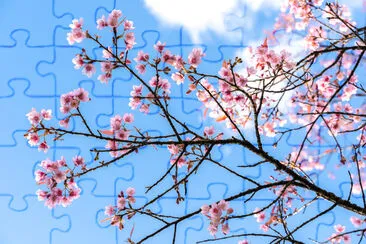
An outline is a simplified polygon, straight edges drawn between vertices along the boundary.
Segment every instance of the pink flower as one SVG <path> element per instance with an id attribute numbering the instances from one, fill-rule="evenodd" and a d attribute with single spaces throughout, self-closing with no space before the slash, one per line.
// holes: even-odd
<path id="1" fill-rule="evenodd" d="M 225 236 L 226 235 L 230 232 L 230 229 L 228 223 L 226 223 L 222 225 L 222 232 Z"/>
<path id="2" fill-rule="evenodd" d="M 87 91 L 82 88 L 79 88 L 73 91 L 73 93 L 74 97 L 78 99 L 80 101 L 85 102 L 90 101 L 89 95 Z"/>
<path id="3" fill-rule="evenodd" d="M 266 136 L 270 137 L 274 137 L 276 134 L 274 128 L 274 124 L 270 122 L 266 122 L 263 127 L 266 134 Z"/>
<path id="4" fill-rule="evenodd" d="M 184 157 L 183 156 L 178 159 L 179 158 L 172 158 L 170 161 L 171 165 L 175 164 L 176 163 L 179 168 L 180 168 L 187 164 L 187 163 Z"/>
<path id="5" fill-rule="evenodd" d="M 129 48 L 126 49 L 131 49 L 133 45 L 137 44 L 135 42 L 135 37 L 133 32 L 130 32 L 126 34 L 125 37 L 125 42 L 127 46 L 130 45 Z"/>
<path id="6" fill-rule="evenodd" d="M 115 10 L 111 10 L 113 11 L 109 14 L 109 17 L 118 18 L 119 18 L 123 15 L 122 14 L 121 10 L 113 9 Z"/>
<path id="7" fill-rule="evenodd" d="M 210 214 L 210 215 L 214 217 L 216 216 L 220 216 L 222 215 L 222 211 L 220 207 L 216 204 L 215 203 L 211 205 Z"/>
<path id="8" fill-rule="evenodd" d="M 28 141 L 29 145 L 34 146 L 38 145 L 39 141 L 39 137 L 37 133 L 29 133 L 27 136 Z"/>
<path id="9" fill-rule="evenodd" d="M 102 54 L 103 52 L 103 57 L 109 59 L 107 58 L 112 58 L 113 56 L 113 51 L 111 47 L 106 48 L 108 49 L 108 51 L 104 49 L 103 48 Z"/>
<path id="10" fill-rule="evenodd" d="M 167 146 L 168 149 L 171 154 L 175 155 L 179 153 L 180 149 L 179 147 L 173 144 L 171 144 Z"/>
<path id="11" fill-rule="evenodd" d="M 184 83 L 184 75 L 178 72 L 174 73 L 173 73 L 171 77 L 175 82 L 176 80 L 177 85 L 179 85 L 183 83 Z"/>
<path id="12" fill-rule="evenodd" d="M 118 17 L 113 16 L 110 14 L 108 18 L 108 21 L 107 22 L 110 27 L 115 28 L 118 26 L 119 22 Z"/>
<path id="13" fill-rule="evenodd" d="M 40 170 L 36 170 L 35 173 L 35 179 L 37 184 L 42 184 L 42 183 L 46 178 L 47 174 L 44 172 Z"/>
<path id="14" fill-rule="evenodd" d="M 109 205 L 105 207 L 105 213 L 104 211 L 105 215 L 110 216 L 114 215 L 116 213 L 115 211 L 115 207 L 111 205 Z"/>
<path id="15" fill-rule="evenodd" d="M 147 62 L 149 59 L 149 55 L 148 53 L 144 53 L 141 49 L 138 53 L 137 57 L 133 59 L 137 62 Z"/>
<path id="16" fill-rule="evenodd" d="M 37 126 L 41 120 L 42 118 L 41 114 L 38 112 L 37 112 L 35 108 L 31 108 L 33 109 L 28 113 L 26 115 L 29 121 L 33 126 Z"/>
<path id="17" fill-rule="evenodd" d="M 135 189 L 131 187 L 130 187 L 126 189 L 126 194 L 131 197 L 134 196 L 135 192 Z"/>
<path id="18" fill-rule="evenodd" d="M 226 211 L 229 207 L 229 203 L 224 200 L 221 200 L 218 204 L 218 206 L 221 210 Z"/>
<path id="19" fill-rule="evenodd" d="M 132 123 L 134 121 L 134 117 L 133 114 L 129 113 L 127 113 L 123 115 L 123 119 L 125 123 Z"/>
<path id="20" fill-rule="evenodd" d="M 104 62 L 103 62 L 100 64 L 102 72 L 108 73 L 112 71 L 113 67 L 112 63 L 108 61 Z"/>
<path id="21" fill-rule="evenodd" d="M 134 29 L 133 22 L 128 20 L 125 20 L 124 24 L 124 28 L 125 32 L 126 30 L 130 30 Z"/>
<path id="22" fill-rule="evenodd" d="M 43 201 L 47 198 L 48 192 L 44 191 L 39 189 L 39 190 L 36 191 L 36 195 L 38 196 L 38 200 L 41 201 Z"/>
<path id="23" fill-rule="evenodd" d="M 106 20 L 104 15 L 99 19 L 97 21 L 97 29 L 101 30 L 102 29 L 108 26 L 108 24 Z"/>
<path id="24" fill-rule="evenodd" d="M 129 136 L 129 131 L 124 130 L 120 130 L 116 132 L 115 135 L 117 139 L 123 140 L 127 140 Z"/>
<path id="25" fill-rule="evenodd" d="M 44 153 L 48 153 L 47 152 L 49 148 L 49 147 L 46 142 L 43 142 L 39 145 L 38 150 L 39 151 L 43 151 Z"/>
<path id="26" fill-rule="evenodd" d="M 57 182 L 56 183 L 64 182 L 62 181 L 66 180 L 66 175 L 63 171 L 59 170 L 58 170 L 54 171 L 53 179 Z"/>
<path id="27" fill-rule="evenodd" d="M 203 205 L 201 208 L 201 212 L 203 215 L 207 215 L 209 213 L 210 207 L 209 205 Z"/>
<path id="28" fill-rule="evenodd" d="M 122 209 L 121 210 L 125 209 L 126 199 L 123 197 L 119 197 L 117 203 L 117 204 L 118 209 Z"/>
<path id="29" fill-rule="evenodd" d="M 122 123 L 123 119 L 120 115 L 117 115 L 113 117 L 110 120 L 110 125 L 112 130 L 115 131 L 120 130 L 121 128 Z"/>
<path id="30" fill-rule="evenodd" d="M 166 45 L 166 43 L 162 43 L 159 41 L 154 45 L 154 49 L 160 53 L 162 53 L 162 52 L 164 49 Z"/>
<path id="31" fill-rule="evenodd" d="M 350 244 L 351 242 L 351 236 L 347 234 L 348 235 L 343 235 L 343 239 L 345 244 Z"/>
<path id="32" fill-rule="evenodd" d="M 143 113 L 148 114 L 149 112 L 149 105 L 147 104 L 142 104 L 139 111 Z"/>
<path id="33" fill-rule="evenodd" d="M 263 222 L 265 218 L 265 212 L 262 211 L 253 215 L 256 219 L 257 217 L 257 220 L 255 221 L 259 222 Z M 253 211 L 256 212 L 257 212 L 261 209 L 257 208 Z"/>
<path id="34" fill-rule="evenodd" d="M 145 74 L 146 70 L 146 65 L 142 64 L 137 64 L 135 68 L 136 68 L 137 71 L 141 74 Z"/>
<path id="35" fill-rule="evenodd" d="M 201 58 L 205 55 L 202 50 L 201 48 L 194 48 L 190 54 L 189 53 L 188 59 L 188 63 L 195 68 L 201 63 Z"/>
<path id="36" fill-rule="evenodd" d="M 76 19 L 72 20 L 72 24 L 71 24 L 68 26 L 72 29 L 78 29 L 82 28 L 83 22 L 83 18 L 78 19 L 80 20 Z"/>
<path id="37" fill-rule="evenodd" d="M 267 232 L 269 230 L 269 226 L 265 224 L 261 224 L 263 225 L 260 225 L 260 229 L 264 231 L 265 232 Z"/>
<path id="38" fill-rule="evenodd" d="M 85 167 L 85 161 L 83 157 L 79 156 L 74 156 L 72 160 L 73 160 L 75 166 L 78 166 Z"/>
<path id="39" fill-rule="evenodd" d="M 246 240 L 245 240 L 238 241 L 238 244 L 248 244 L 250 243 Z"/>
<path id="40" fill-rule="evenodd" d="M 238 244 L 248 244 L 250 243 L 246 240 L 245 240 L 238 241 Z"/>
<path id="41" fill-rule="evenodd" d="M 70 204 L 71 206 L 72 200 L 70 197 L 64 196 L 60 199 L 62 200 L 60 201 L 62 206 L 65 207 L 69 206 Z"/>
<path id="42" fill-rule="evenodd" d="M 65 156 L 61 156 L 61 159 L 59 160 L 57 160 L 57 162 L 59 166 L 59 167 L 63 167 L 67 166 L 66 161 L 64 157 Z"/>
<path id="43" fill-rule="evenodd" d="M 360 227 L 362 225 L 363 221 L 360 219 L 356 217 L 352 216 L 350 219 L 350 220 L 354 227 Z"/>
<path id="44" fill-rule="evenodd" d="M 341 233 L 341 232 L 345 231 L 345 229 L 346 227 L 339 224 L 337 225 L 335 225 L 334 228 L 337 233 Z"/>
<path id="45" fill-rule="evenodd" d="M 49 108 L 48 110 L 42 109 L 41 112 L 41 116 L 42 116 L 44 120 L 50 120 L 52 117 L 52 112 Z"/>
<path id="46" fill-rule="evenodd" d="M 84 65 L 84 61 L 81 55 L 79 54 L 78 54 L 72 59 L 72 63 L 73 62 L 75 66 L 74 67 L 75 69 L 79 69 Z"/>
<path id="47" fill-rule="evenodd" d="M 208 228 L 209 231 L 212 236 L 213 236 L 217 233 L 218 229 L 217 226 L 213 225 L 210 224 Z"/>
<path id="48" fill-rule="evenodd" d="M 81 41 L 86 38 L 86 34 L 81 29 L 77 28 L 78 29 L 73 29 L 71 32 L 67 33 L 67 39 L 70 45 L 72 45 L 76 42 L 79 43 L 83 42 Z"/>
<path id="49" fill-rule="evenodd" d="M 215 132 L 215 130 L 213 126 L 208 126 L 210 127 L 205 127 L 204 130 L 204 136 L 212 136 Z"/>
<path id="50" fill-rule="evenodd" d="M 112 76 L 111 73 L 105 73 L 107 74 L 103 74 L 99 75 L 97 79 L 100 80 L 101 83 L 105 83 L 107 84 Z"/>
<path id="51" fill-rule="evenodd" d="M 80 197 L 80 195 L 81 189 L 76 187 L 76 188 L 71 189 L 69 192 L 69 197 L 73 200 L 74 200 Z"/>
<path id="52" fill-rule="evenodd" d="M 93 64 L 89 63 L 85 65 L 83 70 L 82 71 L 83 74 L 90 78 L 96 71 L 95 66 Z"/>

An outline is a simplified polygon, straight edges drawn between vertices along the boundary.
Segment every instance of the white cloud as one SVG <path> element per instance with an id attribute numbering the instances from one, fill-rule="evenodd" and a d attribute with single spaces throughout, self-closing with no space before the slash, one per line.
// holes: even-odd
<path id="1" fill-rule="evenodd" d="M 198 42 L 201 36 L 208 31 L 211 31 L 217 34 L 224 35 L 230 38 L 232 37 L 226 29 L 225 19 L 229 14 L 239 16 L 244 16 L 244 6 L 247 6 L 245 14 L 250 15 L 250 12 L 255 12 L 263 9 L 263 11 L 268 11 L 268 8 L 275 9 L 279 9 L 280 5 L 283 0 L 144 0 L 147 7 L 162 23 L 174 26 L 183 26 L 190 34 L 193 41 Z"/>

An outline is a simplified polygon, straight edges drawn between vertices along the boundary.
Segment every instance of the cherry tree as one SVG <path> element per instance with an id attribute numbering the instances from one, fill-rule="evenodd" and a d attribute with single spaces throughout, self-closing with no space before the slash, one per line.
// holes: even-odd
<path id="1" fill-rule="evenodd" d="M 366 237 L 366 199 L 364 189 L 366 185 L 366 105 L 365 100 L 366 90 L 361 82 L 365 74 L 366 27 L 360 26 L 352 20 L 348 7 L 337 2 L 324 2 L 320 0 L 287 0 L 283 6 L 271 33 L 259 46 L 246 48 L 244 56 L 225 59 L 219 69 L 210 74 L 199 66 L 206 55 L 201 48 L 194 48 L 186 58 L 168 51 L 165 42 L 158 41 L 154 46 L 154 52 L 139 51 L 134 58 L 130 54 L 135 45 L 134 24 L 124 16 L 120 10 L 114 10 L 107 16 L 102 16 L 97 21 L 97 30 L 112 35 L 111 41 L 86 29 L 82 18 L 73 20 L 67 38 L 70 45 L 86 41 L 93 43 L 100 51 L 95 58 L 85 48 L 72 59 L 74 67 L 89 77 L 96 76 L 99 81 L 107 85 L 114 75 L 122 69 L 133 77 L 128 107 L 133 111 L 110 118 L 110 129 L 92 128 L 83 113 L 83 107 L 93 106 L 87 90 L 79 88 L 60 96 L 60 111 L 65 117 L 56 124 L 52 122 L 52 111 L 47 109 L 38 111 L 34 108 L 26 115 L 31 125 L 25 136 L 31 146 L 37 146 L 40 151 L 48 152 L 50 141 L 66 140 L 70 137 L 81 138 L 90 138 L 104 144 L 104 148 L 89 146 L 95 161 L 87 165 L 82 154 L 53 161 L 49 159 L 43 160 L 35 174 L 35 181 L 43 187 L 37 191 L 38 198 L 51 209 L 60 205 L 67 207 L 81 195 L 76 180 L 135 154 L 143 156 L 144 149 L 149 147 L 165 151 L 171 166 L 159 175 L 143 175 L 153 179 L 154 183 L 146 187 L 146 191 L 137 194 L 147 194 L 159 186 L 158 194 L 149 197 L 148 203 L 137 205 L 135 190 L 133 186 L 123 189 L 117 197 L 116 203 L 105 207 L 106 220 L 123 231 L 136 214 L 157 220 L 157 228 L 151 228 L 151 233 L 137 240 L 130 234 L 129 243 L 142 243 L 154 238 L 168 229 L 173 229 L 172 243 L 176 243 L 176 233 L 181 223 L 196 215 L 201 215 L 207 220 L 208 238 L 199 242 L 238 238 L 241 244 L 248 243 L 249 238 L 258 238 L 273 243 L 304 243 L 308 241 L 296 238 L 305 226 L 315 225 L 317 219 L 336 208 L 346 210 L 350 218 L 334 225 L 334 232 L 325 240 L 311 240 L 316 243 L 341 243 L 362 242 Z M 200 208 L 185 215 L 166 215 L 152 211 L 148 208 L 168 193 L 175 192 L 177 205 L 186 200 L 185 188 L 192 178 L 200 176 L 201 166 L 208 163 L 217 165 L 227 174 L 246 182 L 246 189 L 217 202 L 208 202 Z M 180 86 L 187 87 L 186 96 L 194 97 L 201 101 L 208 125 L 201 131 L 191 128 L 171 110 L 171 91 Z M 160 112 L 156 116 L 163 119 L 170 132 L 163 135 L 155 136 L 134 125 L 136 113 L 148 114 L 152 108 L 158 108 Z M 215 150 L 224 145 L 237 146 L 256 155 L 258 161 L 240 165 L 213 157 Z M 337 174 L 348 179 L 348 192 L 345 196 L 334 193 L 315 180 L 316 172 L 325 171 L 331 179 L 336 177 L 333 168 L 338 170 Z M 281 33 L 293 32 L 301 38 L 303 45 L 302 57 L 295 57 L 286 50 L 277 50 L 277 36 Z M 266 192 L 272 198 L 267 204 L 258 205 L 247 214 L 241 214 L 229 204 L 234 200 L 245 199 L 242 203 L 247 205 L 259 192 Z M 230 222 L 234 219 L 242 219 L 244 224 L 247 218 L 255 218 L 258 223 L 258 232 L 230 235 Z M 245 175 L 246 169 L 264 167 L 271 173 L 268 178 L 254 179 Z M 277 155 L 274 149 L 284 146 L 289 135 L 300 142 L 297 147 L 285 154 Z M 328 208 L 312 216 L 304 215 L 304 210 L 320 201 L 327 202 Z M 82 130 L 69 130 L 70 119 L 83 126 Z M 160 187 L 165 179 L 170 180 L 170 186 Z M 334 145 L 315 149 L 312 145 Z M 353 229 L 346 229 L 344 224 L 352 223 Z M 311 196 L 311 200 L 305 199 L 304 194 Z M 327 156 L 333 158 L 325 164 Z M 138 224 L 131 232 L 138 231 Z"/>

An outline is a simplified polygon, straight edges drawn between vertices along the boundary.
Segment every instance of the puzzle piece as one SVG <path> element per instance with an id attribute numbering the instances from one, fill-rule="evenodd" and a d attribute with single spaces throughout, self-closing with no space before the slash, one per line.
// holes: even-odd
<path id="1" fill-rule="evenodd" d="M 53 243 L 53 236 L 57 234 L 67 232 L 70 227 L 70 216 L 66 215 L 58 215 L 48 209 L 41 204 L 40 203 L 35 195 L 30 195 L 23 197 L 27 204 L 25 208 L 18 210 L 13 209 L 9 201 L 11 201 L 12 196 L 6 196 L 0 195 L 0 202 L 1 216 L 6 222 L 0 230 L 0 242 L 8 244 L 16 244 L 28 242 L 31 240 L 37 240 L 38 243 Z"/>
<path id="2" fill-rule="evenodd" d="M 2 23 L 1 28 L 1 33 L 3 34 L 0 38 L 0 45 L 11 45 L 8 38 L 12 39 L 14 41 L 12 34 L 17 31 L 25 31 L 29 33 L 29 46 L 48 47 L 54 45 L 54 37 L 52 34 L 55 27 L 59 25 L 64 25 L 72 21 L 70 14 L 66 13 L 59 15 L 55 12 L 55 6 L 53 5 L 54 1 L 44 0 L 25 1 L 23 0 L 6 0 L 1 2 Z M 27 59 L 23 61 L 27 63 Z M 27 65 L 22 68 L 28 67 Z"/>
<path id="3" fill-rule="evenodd" d="M 55 82 L 51 80 L 46 81 L 42 79 L 36 69 L 39 61 L 40 60 L 49 56 L 52 54 L 52 46 L 32 46 L 28 44 L 32 34 L 27 30 L 14 30 L 10 35 L 13 41 L 14 39 L 14 44 L 10 46 L 0 46 L 0 52 L 2 56 L 7 57 L 0 60 L 0 65 L 7 68 L 7 71 L 3 73 L 2 78 L 3 81 L 0 85 L 0 96 L 6 96 L 9 92 L 14 81 L 19 81 L 19 80 L 28 82 L 28 86 L 24 93 L 29 96 L 46 96 L 50 97 L 55 95 Z"/>
<path id="4" fill-rule="evenodd" d="M 106 216 L 100 213 L 104 212 L 104 207 L 114 202 L 114 195 L 99 195 L 94 192 L 96 185 L 98 184 L 97 181 L 89 178 L 85 178 L 77 182 L 82 190 L 80 198 L 74 201 L 72 205 L 67 208 L 58 207 L 53 211 L 57 214 L 67 214 L 70 218 L 71 224 L 67 233 L 60 233 L 58 232 L 53 234 L 52 244 L 57 244 L 66 243 L 75 244 L 80 242 L 80 236 L 83 236 L 83 241 L 91 244 L 104 243 L 119 243 L 116 238 L 116 233 L 117 229 L 106 226 L 103 220 Z"/>

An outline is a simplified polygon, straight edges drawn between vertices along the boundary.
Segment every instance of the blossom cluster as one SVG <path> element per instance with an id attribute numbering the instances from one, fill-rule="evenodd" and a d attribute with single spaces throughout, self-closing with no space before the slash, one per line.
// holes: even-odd
<path id="1" fill-rule="evenodd" d="M 134 32 L 131 31 L 134 29 L 133 22 L 123 18 L 122 20 L 122 12 L 119 10 L 113 10 L 106 19 L 104 15 L 99 19 L 97 21 L 97 29 L 101 30 L 107 27 L 111 28 L 115 35 L 113 41 L 116 45 L 119 39 L 123 38 L 125 49 L 120 52 L 115 47 L 115 51 L 110 47 L 103 49 L 102 55 L 105 60 L 100 62 L 102 75 L 101 73 L 97 78 L 103 83 L 107 83 L 112 77 L 112 70 L 116 68 L 115 66 L 116 60 L 121 60 L 125 57 L 125 53 L 133 48 L 136 43 Z M 95 60 L 92 60 L 86 53 L 85 49 L 83 49 L 81 54 L 77 54 L 72 61 L 76 70 L 82 68 L 82 73 L 90 78 L 96 73 L 96 69 L 94 65 Z M 73 20 L 73 24 L 70 25 L 71 31 L 68 35 L 68 39 L 71 46 L 75 41 L 80 43 L 85 37 L 94 38 L 82 31 L 83 19 L 78 20 Z M 123 26 L 123 31 L 121 35 L 116 36 L 119 26 Z M 126 58 L 125 61 L 126 64 L 132 62 Z M 73 35 L 80 35 L 77 33 L 82 33 L 78 38 Z M 95 40 L 99 40 L 97 35 Z"/>
<path id="2" fill-rule="evenodd" d="M 295 64 L 289 53 L 284 50 L 278 53 L 268 47 L 266 40 L 263 44 L 254 49 L 250 47 L 245 51 L 248 58 L 246 69 L 241 73 L 235 72 L 233 69 L 234 64 L 224 62 L 218 73 L 220 77 L 218 90 L 206 78 L 200 81 L 202 89 L 197 88 L 197 97 L 204 105 L 209 112 L 209 116 L 213 118 L 218 122 L 225 122 L 228 128 L 236 129 L 233 124 L 232 121 L 236 124 L 245 127 L 249 125 L 252 119 L 251 117 L 254 111 L 253 106 L 258 107 L 261 103 L 261 106 L 269 108 L 273 105 L 276 100 L 267 94 L 263 97 L 259 96 L 253 92 L 260 87 L 249 87 L 248 84 L 252 80 L 260 84 L 257 80 L 263 80 L 268 83 L 271 78 L 276 74 L 278 79 L 281 80 L 281 75 L 293 68 Z M 271 137 L 275 136 L 275 128 L 279 126 L 283 126 L 288 120 L 275 115 L 270 118 L 267 113 L 262 113 L 261 118 L 267 122 L 259 126 L 259 132 L 267 136 Z M 237 59 L 237 63 L 242 62 Z"/>
<path id="3" fill-rule="evenodd" d="M 47 190 L 42 190 L 40 189 L 36 192 L 39 200 L 41 201 L 45 201 L 45 205 L 49 207 L 49 208 L 53 208 L 58 205 L 65 207 L 71 204 L 73 200 L 79 198 L 81 189 L 77 185 L 75 181 L 73 176 L 76 169 L 86 170 L 85 160 L 80 156 L 75 156 L 73 159 L 73 166 L 68 165 L 64 157 L 59 160 L 53 161 L 49 159 L 43 160 L 40 164 L 41 169 L 35 171 L 35 180 L 38 185 L 45 185 L 47 188 Z M 64 188 L 65 189 L 61 189 L 60 186 Z"/>
<path id="4" fill-rule="evenodd" d="M 235 211 L 230 207 L 229 206 L 229 202 L 225 201 L 226 200 L 222 200 L 218 203 L 213 203 L 211 206 L 207 205 L 203 205 L 201 208 L 201 213 L 205 216 L 210 220 L 210 224 L 208 228 L 209 231 L 211 235 L 215 236 L 218 231 L 220 226 L 221 226 L 221 230 L 224 235 L 228 234 L 230 230 L 228 222 L 228 219 L 229 215 L 233 213 Z"/>
<path id="5" fill-rule="evenodd" d="M 346 227 L 339 224 L 337 225 L 335 225 L 334 228 L 336 232 L 331 235 L 332 236 L 328 238 L 331 243 L 339 244 L 340 243 L 343 241 L 346 244 L 352 243 L 351 242 L 351 236 L 348 234 L 341 234 L 345 231 Z"/>
<path id="6" fill-rule="evenodd" d="M 187 62 L 185 62 L 181 56 L 173 54 L 168 50 L 165 49 L 166 44 L 159 41 L 154 45 L 154 49 L 158 52 L 158 58 L 154 59 L 154 63 L 151 63 L 150 54 L 140 50 L 134 60 L 138 63 L 135 67 L 139 74 L 144 75 L 148 66 L 155 67 L 156 71 L 159 69 L 158 66 L 161 62 L 169 65 L 175 68 L 177 72 L 172 72 L 171 79 L 173 80 L 179 85 L 183 83 L 185 79 L 185 74 L 190 70 L 197 68 L 202 61 L 202 59 L 205 55 L 201 48 L 194 48 L 188 56 Z M 160 98 L 169 99 L 171 84 L 169 80 L 159 75 L 155 75 L 150 78 L 148 83 L 151 89 L 146 95 L 142 95 L 142 85 L 138 86 L 133 86 L 133 89 L 130 94 L 131 96 L 129 106 L 133 109 L 140 107 L 140 111 L 144 113 L 148 113 L 150 104 L 142 101 L 146 99 L 153 103 L 155 98 Z M 165 74 L 169 74 L 172 69 L 166 66 L 162 69 Z M 190 67 L 184 67 L 187 63 Z M 160 91 L 162 91 L 162 95 L 158 95 Z"/>
<path id="7" fill-rule="evenodd" d="M 113 140 L 109 140 L 106 145 L 105 148 L 110 150 L 110 155 L 113 157 L 117 157 L 125 152 L 123 148 L 119 148 L 119 146 L 122 142 L 120 141 L 125 141 L 129 139 L 130 133 L 126 126 L 134 121 L 134 116 L 130 113 L 126 113 L 122 116 L 118 115 L 116 115 L 110 119 L 110 129 L 108 130 L 103 130 L 102 133 L 113 136 Z"/>
<path id="8" fill-rule="evenodd" d="M 130 187 L 125 190 L 126 195 L 122 190 L 118 196 L 117 201 L 117 205 L 113 206 L 114 205 L 109 205 L 105 207 L 105 215 L 109 216 L 108 220 L 110 220 L 112 226 L 117 226 L 121 231 L 124 227 L 124 219 L 121 212 L 126 211 L 127 213 L 127 219 L 130 219 L 137 213 L 132 210 L 132 206 L 136 201 L 135 196 L 134 198 L 135 193 L 135 189 L 131 187 Z"/>
<path id="9" fill-rule="evenodd" d="M 30 112 L 26 114 L 27 117 L 32 127 L 25 136 L 26 136 L 27 139 L 30 146 L 37 146 L 38 144 L 38 150 L 41 151 L 47 152 L 49 148 L 48 144 L 47 144 L 46 140 L 41 141 L 40 134 L 39 136 L 37 127 L 44 121 L 42 120 L 51 120 L 52 116 L 52 111 L 50 110 L 43 109 L 39 112 L 34 108 L 32 108 Z"/>

